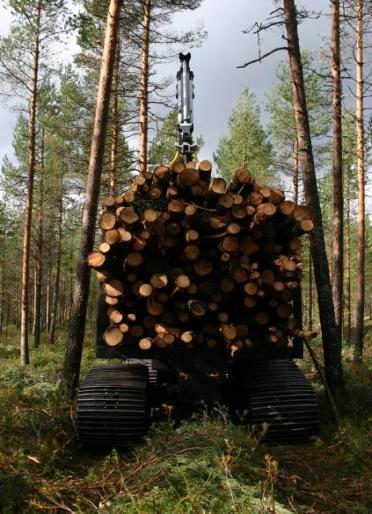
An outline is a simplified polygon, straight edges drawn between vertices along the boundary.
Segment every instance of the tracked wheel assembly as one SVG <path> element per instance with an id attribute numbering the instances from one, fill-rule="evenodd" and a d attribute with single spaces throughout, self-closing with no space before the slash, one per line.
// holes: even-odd
<path id="1" fill-rule="evenodd" d="M 145 365 L 138 364 L 116 365 L 96 365 L 90 371 L 80 387 L 77 406 L 77 424 L 79 440 L 94 447 L 129 447 L 142 439 L 148 429 L 150 405 L 149 384 L 149 372 L 152 368 L 147 361 Z M 266 424 L 264 439 L 266 443 L 294 444 L 308 441 L 319 432 L 319 413 L 317 399 L 311 386 L 291 359 L 276 359 L 252 364 L 246 364 L 235 374 L 234 379 L 243 400 L 239 408 L 249 411 L 249 423 L 259 430 Z"/>
<path id="2" fill-rule="evenodd" d="M 80 386 L 77 404 L 77 425 L 79 441 L 97 447 L 126 447 L 139 441 L 147 432 L 149 415 L 148 396 L 148 370 L 146 366 L 138 365 L 94 365 Z"/>
<path id="3" fill-rule="evenodd" d="M 268 427 L 264 440 L 271 443 L 298 443 L 307 441 L 313 436 L 317 435 L 319 428 L 319 413 L 317 400 L 311 385 L 292 361 L 287 359 L 280 359 L 263 362 L 248 368 L 242 380 L 249 397 L 252 424 L 259 427 L 266 423 Z"/>

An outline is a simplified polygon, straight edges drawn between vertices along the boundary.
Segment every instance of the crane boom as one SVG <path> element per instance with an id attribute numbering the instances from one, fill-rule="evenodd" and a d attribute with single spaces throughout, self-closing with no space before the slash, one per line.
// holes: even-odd
<path id="1" fill-rule="evenodd" d="M 179 55 L 181 66 L 177 74 L 177 94 L 176 96 L 178 100 L 178 122 L 179 140 L 176 146 L 182 158 L 186 161 L 191 161 L 197 149 L 197 145 L 193 142 L 193 109 L 194 87 L 193 81 L 194 75 L 190 68 L 191 53 L 186 54 L 180 53 Z"/>

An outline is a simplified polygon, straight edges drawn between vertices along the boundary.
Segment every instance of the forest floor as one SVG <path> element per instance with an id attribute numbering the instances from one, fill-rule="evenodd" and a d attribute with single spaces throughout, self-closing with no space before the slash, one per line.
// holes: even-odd
<path id="1" fill-rule="evenodd" d="M 367 325 L 365 363 L 357 368 L 351 365 L 350 349 L 346 348 L 344 357 L 347 385 L 347 391 L 343 405 L 341 427 L 335 429 L 321 386 L 310 362 L 306 359 L 301 365 L 317 391 L 321 407 L 322 427 L 319 437 L 307 445 L 268 447 L 258 441 L 247 429 L 232 425 L 223 410 L 217 410 L 212 418 L 202 413 L 175 429 L 170 419 L 155 424 L 143 444 L 129 452 L 90 453 L 80 447 L 75 438 L 73 410 L 61 399 L 58 391 L 59 375 L 63 355 L 64 335 L 60 334 L 56 346 L 50 347 L 44 341 L 40 348 L 31 352 L 31 365 L 22 369 L 18 363 L 17 335 L 14 331 L 0 338 L 0 512 L 4 514 L 41 512 L 60 513 L 106 513 L 167 514 L 238 513 L 371 514 L 372 508 L 372 322 Z M 86 373 L 94 358 L 93 342 L 88 343 L 85 351 L 82 374 Z"/>

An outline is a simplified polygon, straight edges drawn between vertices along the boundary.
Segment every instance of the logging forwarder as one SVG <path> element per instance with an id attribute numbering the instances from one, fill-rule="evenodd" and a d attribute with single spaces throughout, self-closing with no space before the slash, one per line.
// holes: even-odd
<path id="1" fill-rule="evenodd" d="M 231 355 L 224 344 L 209 346 L 197 343 L 191 350 L 187 348 L 192 325 L 197 335 L 202 335 L 202 323 L 195 322 L 205 310 L 202 303 L 189 300 L 188 305 L 194 317 L 188 323 L 175 345 L 154 345 L 148 336 L 135 345 L 121 344 L 132 315 L 139 325 L 148 322 L 162 312 L 162 304 L 154 304 L 161 311 L 153 312 L 154 306 L 149 302 L 147 317 L 140 309 L 134 314 L 116 312 L 120 321 L 125 314 L 129 321 L 111 329 L 107 308 L 125 301 L 124 286 L 120 280 L 112 280 L 108 297 L 101 295 L 98 307 L 97 334 L 97 357 L 114 360 L 112 364 L 98 364 L 92 367 L 80 386 L 77 405 L 77 427 L 80 440 L 92 446 L 128 446 L 138 441 L 144 436 L 155 413 L 164 405 L 173 405 L 178 412 L 194 410 L 205 404 L 226 404 L 233 418 L 242 419 L 236 413 L 246 413 L 246 422 L 259 427 L 265 423 L 268 428 L 265 437 L 268 442 L 294 443 L 306 440 L 317 433 L 319 422 L 317 401 L 311 386 L 293 362 L 293 358 L 301 358 L 303 341 L 297 336 L 292 347 L 276 347 L 272 345 L 245 349 L 240 359 Z M 218 193 L 223 198 L 226 185 L 222 179 L 215 179 L 223 182 L 223 192 L 211 188 L 210 169 L 203 169 L 202 162 L 193 170 L 197 147 L 193 140 L 193 120 L 194 76 L 190 68 L 190 54 L 180 53 L 180 70 L 177 75 L 178 123 L 179 135 L 176 154 L 170 166 L 159 166 L 158 172 L 176 175 L 176 164 L 183 170 L 180 177 L 184 180 L 194 176 L 207 178 L 206 194 L 212 197 Z M 121 219 L 130 224 L 141 222 L 133 207 L 121 207 Z M 223 338 L 232 339 L 236 336 L 234 326 L 224 325 Z M 296 319 L 301 321 L 301 297 L 293 298 L 293 311 L 297 310 Z M 107 214 L 111 229 L 116 226 L 117 220 L 114 207 Z M 182 275 L 178 279 L 177 286 L 183 288 L 191 286 L 187 275 Z M 239 230 L 249 230 L 249 221 L 245 212 L 239 226 Z M 246 331 L 253 329 L 244 310 L 243 314 Z M 153 283 L 154 287 L 162 288 L 169 280 L 165 274 L 164 283 Z M 106 256 L 99 252 L 93 252 L 91 260 L 97 256 L 104 261 Z M 141 177 L 136 187 L 147 187 L 145 178 Z M 173 341 L 177 338 L 172 331 L 163 336 Z M 259 323 L 266 323 L 267 314 L 261 312 Z M 121 336 L 117 341 L 108 338 L 107 333 Z M 225 244 L 234 242 L 236 238 L 226 237 Z M 161 181 L 157 191 L 164 185 L 164 177 L 159 175 Z M 231 207 L 220 204 L 223 213 Z M 147 255 L 147 264 L 157 256 Z M 225 249 L 234 256 L 235 247 Z M 132 252 L 132 256 L 142 259 L 140 253 Z M 117 282 L 123 290 L 112 289 Z M 246 186 L 238 182 L 239 192 Z M 126 236 L 131 233 L 121 228 L 122 233 Z M 237 227 L 236 218 L 229 226 Z M 180 213 L 178 208 L 174 214 L 176 220 Z M 117 236 L 118 230 L 107 230 Z M 239 309 L 240 305 L 233 305 L 232 310 Z M 160 261 L 165 261 L 166 255 L 162 254 Z M 145 268 L 138 266 L 136 274 Z M 152 286 L 145 284 L 151 294 Z M 296 263 L 286 259 L 287 265 Z M 137 326 L 141 333 L 145 331 L 141 326 Z M 257 209 L 245 203 L 246 208 Z M 277 208 L 267 203 L 266 207 Z M 139 291 L 144 297 L 148 293 Z M 134 267 L 141 263 L 132 262 Z M 243 175 L 250 175 L 243 169 Z M 155 338 L 162 339 L 160 333 Z"/>

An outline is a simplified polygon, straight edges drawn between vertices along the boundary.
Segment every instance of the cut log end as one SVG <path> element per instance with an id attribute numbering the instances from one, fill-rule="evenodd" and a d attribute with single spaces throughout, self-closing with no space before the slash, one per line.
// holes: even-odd
<path id="1" fill-rule="evenodd" d="M 150 172 L 135 176 L 131 191 L 104 199 L 105 210 L 99 218 L 99 224 L 103 232 L 103 241 L 96 252 L 92 252 L 87 259 L 88 265 L 96 269 L 104 291 L 108 317 L 113 325 L 105 331 L 104 340 L 109 347 L 121 344 L 124 338 L 128 346 L 138 345 L 143 351 L 151 348 L 164 349 L 174 344 L 185 344 L 190 350 L 202 344 L 211 349 L 222 344 L 233 356 L 242 349 L 262 344 L 282 346 L 289 344 L 288 337 L 304 336 L 292 314 L 293 289 L 298 288 L 303 264 L 299 236 L 313 230 L 313 222 L 308 209 L 285 199 L 283 191 L 256 184 L 248 169 L 238 169 L 229 185 L 220 177 L 211 178 L 212 164 L 208 161 L 186 163 L 179 161 L 170 166 L 160 165 Z"/>
<path id="2" fill-rule="evenodd" d="M 143 338 L 139 341 L 138 345 L 140 349 L 146 351 L 151 349 L 152 345 L 152 340 L 149 338 Z"/>
<path id="3" fill-rule="evenodd" d="M 106 258 L 104 254 L 100 252 L 96 251 L 91 253 L 90 253 L 87 259 L 87 262 L 89 266 L 95 268 L 99 268 L 103 266 L 106 260 Z"/>
<path id="4" fill-rule="evenodd" d="M 105 342 L 108 346 L 113 347 L 117 346 L 123 341 L 124 335 L 118 327 L 108 327 L 105 331 L 103 337 L 103 338 Z"/>

